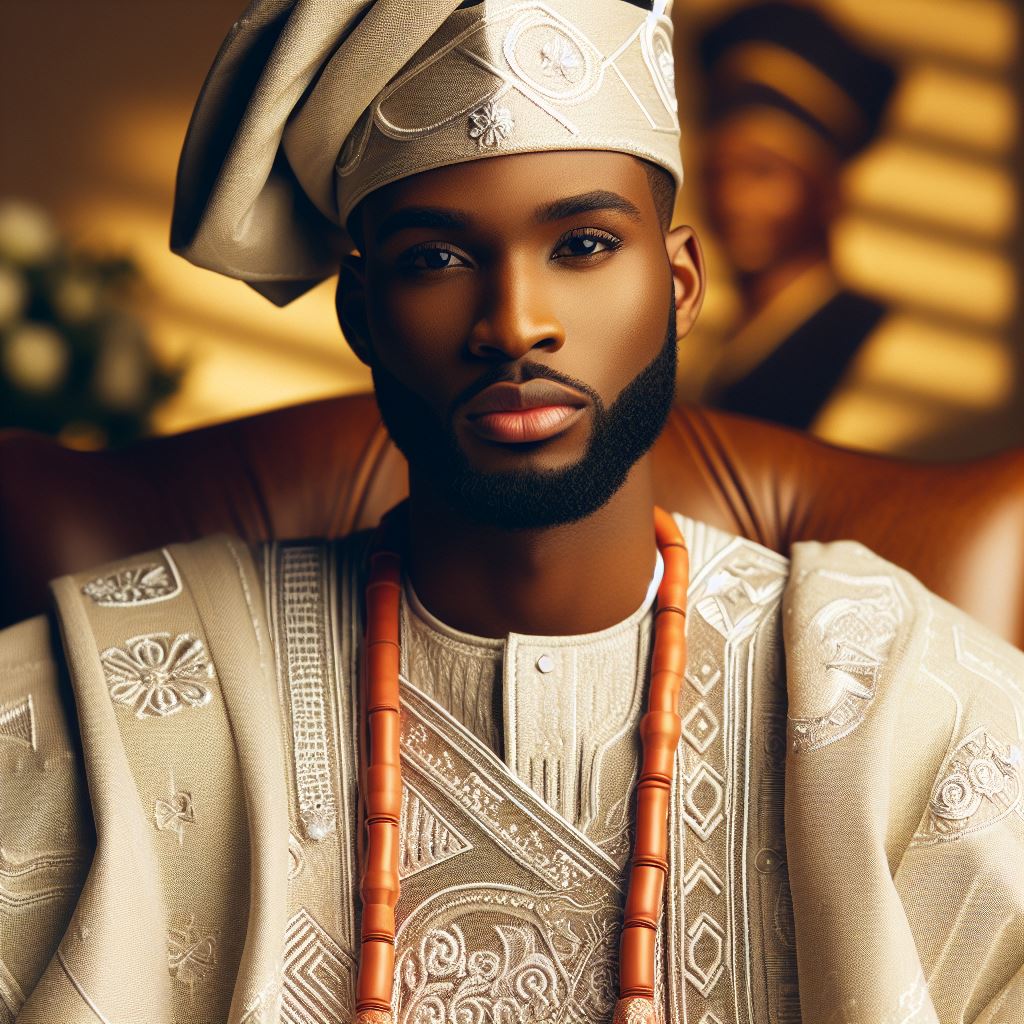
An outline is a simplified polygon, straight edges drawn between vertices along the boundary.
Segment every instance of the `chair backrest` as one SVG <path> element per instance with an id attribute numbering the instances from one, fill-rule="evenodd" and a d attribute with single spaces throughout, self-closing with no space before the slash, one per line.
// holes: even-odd
<path id="1" fill-rule="evenodd" d="M 4 568 L 0 600 L 0 625 L 43 611 L 49 578 L 163 544 L 227 530 L 251 542 L 269 538 L 336 537 L 371 524 L 407 492 L 406 466 L 381 425 L 372 395 L 353 395 L 287 408 L 170 437 L 151 439 L 121 450 L 90 453 L 70 451 L 43 437 L 11 431 L 0 437 L 0 563 Z M 653 451 L 659 503 L 786 553 L 793 541 L 853 538 L 917 575 L 927 586 L 1021 647 L 1024 643 L 1024 449 L 962 464 L 923 464 L 836 448 L 799 433 L 748 418 L 679 406 Z"/>

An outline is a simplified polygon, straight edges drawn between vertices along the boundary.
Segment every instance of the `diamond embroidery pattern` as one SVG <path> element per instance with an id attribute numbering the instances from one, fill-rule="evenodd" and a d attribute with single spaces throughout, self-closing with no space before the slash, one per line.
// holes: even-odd
<path id="1" fill-rule="evenodd" d="M 704 754 L 720 733 L 720 725 L 714 713 L 709 706 L 700 700 L 689 712 L 684 718 L 682 724 L 682 733 L 687 742 L 700 754 Z"/>

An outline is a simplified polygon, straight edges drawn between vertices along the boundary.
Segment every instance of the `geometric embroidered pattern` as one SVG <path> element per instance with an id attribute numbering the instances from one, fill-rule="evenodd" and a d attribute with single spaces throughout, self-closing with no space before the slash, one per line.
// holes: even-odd
<path id="1" fill-rule="evenodd" d="M 705 885 L 714 897 L 721 894 L 724 884 L 720 876 L 704 861 L 698 858 L 690 867 L 684 878 L 684 894 L 689 895 L 695 886 L 699 884 Z"/>
<path id="2" fill-rule="evenodd" d="M 98 605 L 104 607 L 119 607 L 143 605 L 171 599 L 181 593 L 181 583 L 175 563 L 167 549 L 160 549 L 166 564 L 146 564 L 123 568 L 103 577 L 97 577 L 82 587 L 81 591 Z"/>
<path id="3" fill-rule="evenodd" d="M 325 696 L 328 674 L 326 659 L 326 630 L 322 615 L 323 548 L 313 546 L 287 545 L 280 548 L 280 596 L 281 634 L 291 714 L 296 782 L 300 817 L 308 839 L 319 841 L 334 832 L 337 824 L 337 812 L 332 783 Z"/>
<path id="4" fill-rule="evenodd" d="M 0 705 L 0 737 L 23 743 L 32 749 L 36 750 L 36 739 L 34 709 L 31 694 L 24 698 L 5 705 Z"/>
<path id="5" fill-rule="evenodd" d="M 355 961 L 346 954 L 306 909 L 302 908 L 289 921 L 286 933 L 284 963 L 284 991 L 281 1024 L 333 1024 L 349 1021 L 353 1002 Z"/>
<path id="6" fill-rule="evenodd" d="M 470 842 L 420 793 L 406 781 L 403 791 L 400 821 L 399 878 L 407 878 L 432 866 L 472 849 Z"/>
<path id="7" fill-rule="evenodd" d="M 725 1024 L 762 1018 L 761 1011 L 746 1008 L 760 984 L 751 978 L 749 957 L 772 956 L 786 969 L 792 956 L 778 955 L 780 941 L 770 931 L 776 874 L 763 882 L 750 862 L 757 847 L 749 848 L 751 828 L 757 834 L 776 817 L 774 793 L 780 794 L 785 750 L 785 711 L 773 712 L 774 694 L 751 694 L 750 684 L 774 670 L 781 619 L 779 604 L 788 574 L 785 560 L 739 538 L 717 545 L 700 562 L 700 538 L 695 536 L 697 556 L 688 591 L 687 639 L 690 652 L 681 700 L 680 776 L 674 811 L 678 823 L 670 859 L 679 865 L 670 906 L 678 924 L 669 930 L 669 1020 L 685 1020 L 694 1024 Z M 779 992 L 761 989 L 767 998 L 763 1017 L 778 1024 L 791 1024 L 796 1018 L 780 1014 Z M 732 800 L 742 805 L 748 785 L 757 809 L 755 823 Z M 775 713 L 778 755 L 764 745 Z M 744 930 L 734 937 L 732 922 Z M 732 882 L 730 862 L 738 869 Z M 745 923 L 753 916 L 759 925 Z"/>
<path id="8" fill-rule="evenodd" d="M 685 777 L 684 798 L 684 815 L 687 823 L 702 840 L 706 841 L 724 820 L 725 782 L 721 775 L 706 762 L 702 761 Z"/>
<path id="9" fill-rule="evenodd" d="M 691 746 L 700 754 L 704 754 L 720 733 L 720 725 L 713 711 L 702 701 L 698 701 L 682 720 L 682 735 Z"/>
<path id="10" fill-rule="evenodd" d="M 722 926 L 709 915 L 703 912 L 686 931 L 686 959 L 685 968 L 687 980 L 693 984 L 706 998 L 724 971 L 724 954 L 725 934 Z"/>
<path id="11" fill-rule="evenodd" d="M 165 717 L 187 708 L 199 708 L 211 700 L 211 690 L 202 684 L 214 678 L 214 668 L 208 658 L 202 641 L 188 634 L 180 634 L 172 638 L 168 632 L 144 635 L 128 639 L 123 648 L 111 647 L 101 653 L 101 661 L 112 700 L 135 710 L 136 718 Z"/>

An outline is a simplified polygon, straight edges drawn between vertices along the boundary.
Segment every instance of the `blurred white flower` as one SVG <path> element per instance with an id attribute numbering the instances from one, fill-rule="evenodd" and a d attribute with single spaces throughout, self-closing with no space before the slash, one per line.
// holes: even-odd
<path id="1" fill-rule="evenodd" d="M 55 288 L 53 299 L 55 308 L 64 321 L 73 325 L 81 324 L 93 318 L 99 310 L 101 295 L 100 287 L 94 278 L 78 273 L 72 273 L 65 277 Z"/>
<path id="2" fill-rule="evenodd" d="M 25 265 L 34 265 L 45 261 L 57 251 L 59 239 L 55 225 L 45 211 L 35 205 L 19 200 L 0 201 L 0 253 L 15 262 Z"/>
<path id="3" fill-rule="evenodd" d="M 0 364 L 9 380 L 17 387 L 34 394 L 46 394 L 54 391 L 60 386 L 67 372 L 70 359 L 70 351 L 66 342 L 58 332 L 44 325 L 32 323 L 26 323 L 17 327 L 9 333 L 0 348 Z"/>
<path id="4" fill-rule="evenodd" d="M 148 382 L 149 368 L 146 350 L 141 340 L 128 330 L 117 330 L 111 334 L 103 344 L 98 356 L 93 383 L 93 388 L 98 398 L 112 410 L 127 412 L 136 410 L 144 404 Z"/>
<path id="5" fill-rule="evenodd" d="M 22 275 L 8 266 L 0 265 L 0 328 L 19 318 L 24 310 L 28 295 L 27 285 Z"/>

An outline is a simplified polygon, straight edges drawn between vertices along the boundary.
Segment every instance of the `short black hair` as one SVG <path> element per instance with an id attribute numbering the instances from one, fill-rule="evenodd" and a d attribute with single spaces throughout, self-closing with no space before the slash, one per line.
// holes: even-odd
<path id="1" fill-rule="evenodd" d="M 643 159 L 644 168 L 654 202 L 662 228 L 666 233 L 670 229 L 674 212 L 676 188 L 674 178 L 671 173 L 664 168 Z"/>

